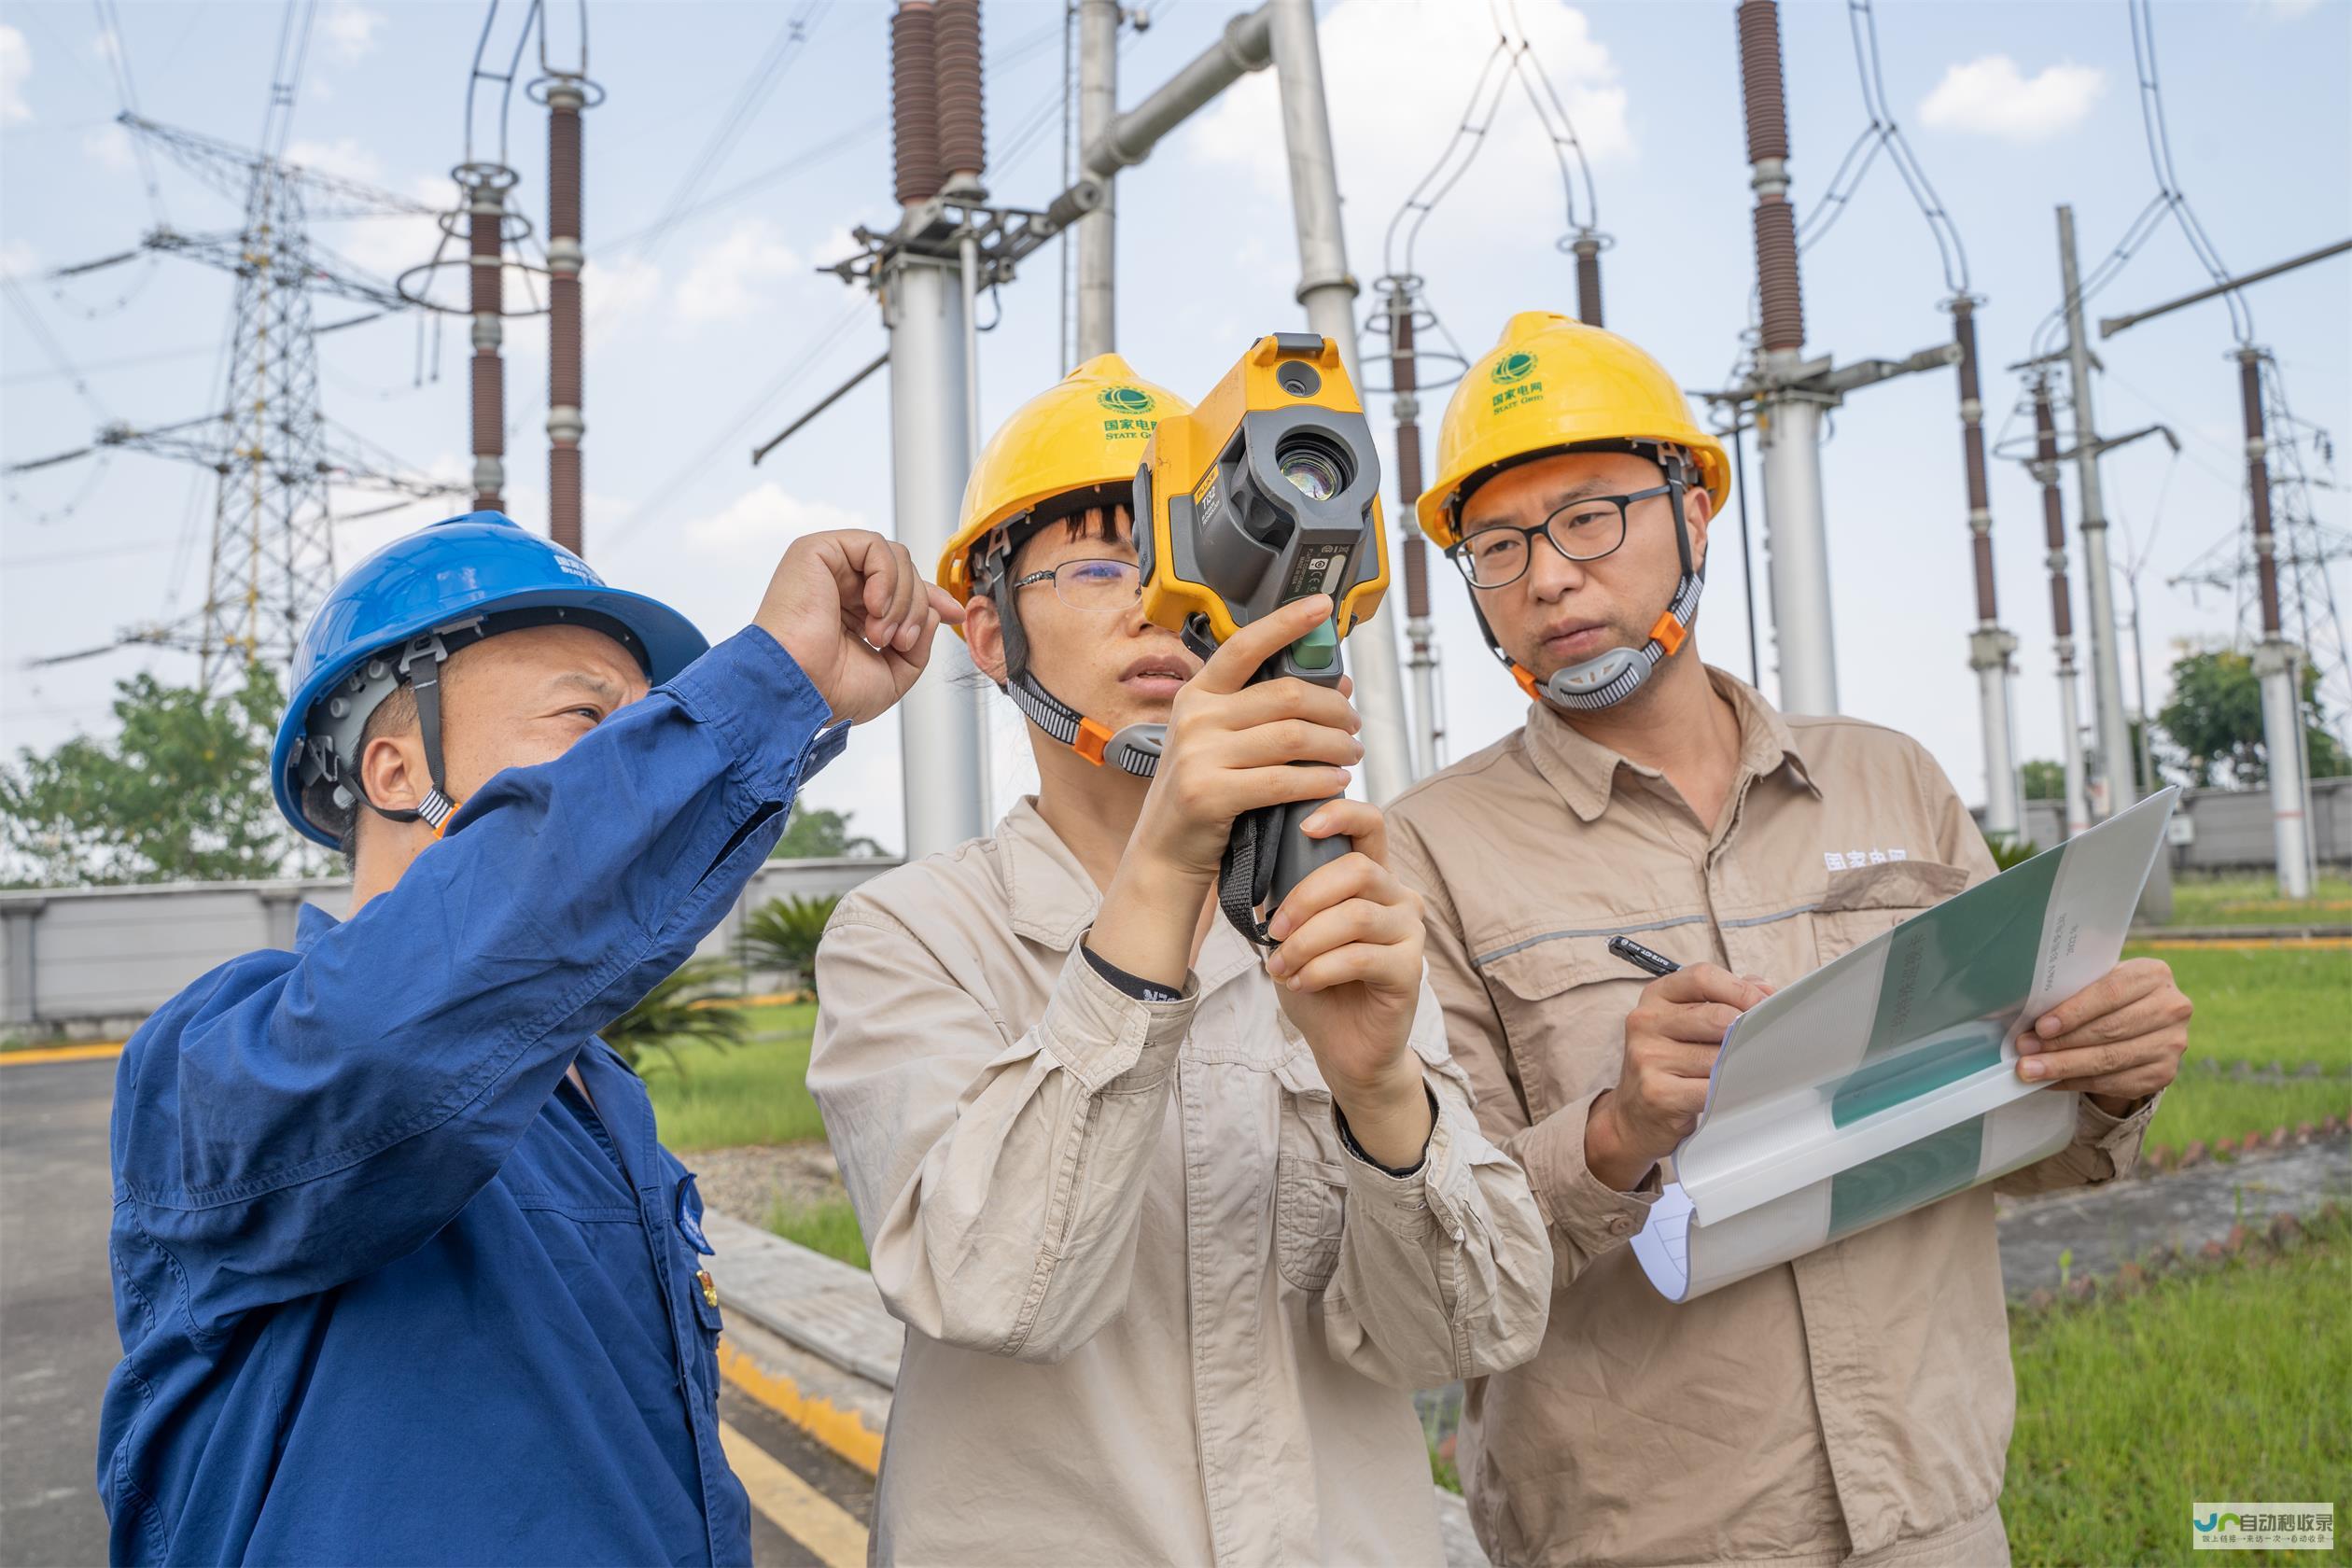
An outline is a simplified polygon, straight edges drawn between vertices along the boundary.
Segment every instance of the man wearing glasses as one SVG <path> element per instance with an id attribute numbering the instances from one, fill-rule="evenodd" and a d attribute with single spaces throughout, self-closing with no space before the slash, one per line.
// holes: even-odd
<path id="1" fill-rule="evenodd" d="M 2013 1403 L 1991 1186 L 1971 1189 L 1680 1306 L 1657 1295 L 1627 1246 L 1661 1187 L 1660 1163 L 1695 1127 L 1717 1046 L 1740 1009 L 1995 872 L 1981 834 L 1933 758 L 1909 737 L 1854 719 L 1782 716 L 1748 685 L 1700 663 L 1694 631 L 1712 517 L 1729 492 L 1728 462 L 1663 369 L 1631 343 L 1554 314 L 1524 313 L 1466 373 L 1447 410 L 1420 522 L 1463 574 L 1490 648 L 1533 700 L 1524 728 L 1409 791 L 1389 807 L 1393 861 L 1425 900 L 1428 970 L 1488 1136 L 1521 1161 L 1552 1233 L 1558 1294 L 1535 1359 L 1468 1388 L 1460 1463 L 1480 1539 L 1497 1563 L 1701 1562 L 1981 1564 L 2007 1561 L 1999 1502 Z M 2019 1071 L 2079 1099 L 2075 1144 L 1997 1184 L 2019 1192 L 2107 1181 L 2126 1168 L 2186 1045 L 2187 1003 L 2161 961 L 2129 961 L 2037 1022 Z M 1655 983 L 1606 951 L 1623 933 L 1683 964 Z"/>

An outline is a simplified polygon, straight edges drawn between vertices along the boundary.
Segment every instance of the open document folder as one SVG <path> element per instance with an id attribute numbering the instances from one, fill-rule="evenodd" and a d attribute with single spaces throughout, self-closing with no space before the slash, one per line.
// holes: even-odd
<path id="1" fill-rule="evenodd" d="M 1671 1300 L 1684 1301 L 2058 1152 L 2073 1139 L 2079 1096 L 2018 1079 L 2015 1042 L 2042 1014 L 2113 969 L 2178 792 L 2169 788 L 2081 835 L 1927 910 L 1779 991 L 1736 1020 L 1719 1053 L 1697 1130 L 1677 1148 L 1671 1182 L 1631 1245 L 1650 1281 Z"/>

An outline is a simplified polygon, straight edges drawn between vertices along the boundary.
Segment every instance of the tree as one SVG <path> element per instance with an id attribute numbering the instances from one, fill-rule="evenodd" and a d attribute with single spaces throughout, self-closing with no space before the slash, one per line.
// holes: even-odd
<path id="1" fill-rule="evenodd" d="M 144 673 L 119 682 L 113 708 L 119 729 L 113 737 L 76 736 L 44 756 L 21 749 L 14 763 L 0 765 L 0 832 L 17 885 L 46 886 L 262 878 L 283 875 L 296 853 L 296 841 L 276 814 L 268 763 L 283 696 L 273 672 L 256 664 L 236 689 L 208 697 L 201 689 L 167 685 Z"/>
<path id="2" fill-rule="evenodd" d="M 839 901 L 837 894 L 811 898 L 792 897 L 768 900 L 747 917 L 740 934 L 745 967 L 781 971 L 793 985 L 813 990 L 816 983 L 813 963 L 821 936 Z"/>
<path id="3" fill-rule="evenodd" d="M 813 808 L 795 803 L 785 829 L 769 858 L 791 860 L 882 856 L 886 850 L 871 837 L 850 835 L 847 825 L 853 813 Z"/>
<path id="4" fill-rule="evenodd" d="M 2030 760 L 2023 763 L 2021 769 L 2024 798 L 2028 800 L 2063 800 L 2065 795 L 2065 779 L 2063 763 L 2046 760 Z"/>
<path id="5" fill-rule="evenodd" d="M 2259 786 L 2267 779 L 2267 753 L 2263 744 L 2260 683 L 2247 654 L 2227 650 L 2186 653 L 2171 666 L 2173 697 L 2156 717 L 2179 756 L 2179 764 L 2191 782 L 2199 785 Z M 2301 665 L 2302 703 L 2312 776 L 2331 777 L 2347 772 L 2345 751 L 2327 728 L 2317 700 L 2318 672 L 2307 663 Z"/>
<path id="6" fill-rule="evenodd" d="M 699 1043 L 722 1051 L 744 1043 L 749 1021 L 735 1001 L 733 987 L 738 972 L 722 959 L 692 958 L 652 987 L 636 1005 L 598 1034 L 640 1076 L 651 1064 L 650 1057 L 658 1050 L 683 1077 L 686 1069 L 677 1047 L 683 1043 Z"/>

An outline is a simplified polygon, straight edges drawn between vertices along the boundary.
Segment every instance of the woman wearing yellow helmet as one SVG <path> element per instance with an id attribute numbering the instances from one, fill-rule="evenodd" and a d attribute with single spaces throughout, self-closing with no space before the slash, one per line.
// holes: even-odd
<path id="1" fill-rule="evenodd" d="M 940 580 L 969 603 L 973 661 L 1031 717 L 1041 786 L 984 839 L 878 877 L 844 901 L 817 959 L 821 1006 L 808 1073 L 868 1241 L 876 1286 L 908 1331 L 875 1508 L 875 1550 L 883 1561 L 1389 1561 L 1441 1555 L 1423 1443 L 1407 1390 L 1517 1364 L 1541 1338 L 1551 1259 L 1524 1177 L 1480 1137 L 1422 977 L 1420 909 L 1386 868 L 1379 813 L 1335 799 L 1309 819 L 1311 834 L 1351 836 L 1356 848 L 1303 881 L 1271 920 L 1281 946 L 1267 960 L 1218 917 L 1212 889 L 1232 821 L 1249 809 L 1338 794 L 1362 750 L 1345 693 L 1249 678 L 1264 659 L 1331 616 L 1329 601 L 1310 598 L 1244 628 L 1204 664 L 1140 613 L 1129 487 L 1155 418 L 1183 405 L 1106 355 L 1018 411 L 980 458 Z"/>

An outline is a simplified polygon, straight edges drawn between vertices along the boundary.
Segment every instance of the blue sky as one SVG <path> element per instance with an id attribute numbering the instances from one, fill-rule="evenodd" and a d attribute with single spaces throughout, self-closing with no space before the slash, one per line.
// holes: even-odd
<path id="1" fill-rule="evenodd" d="M 884 345 L 873 304 L 812 268 L 843 254 L 848 226 L 889 222 L 885 6 L 833 5 L 678 224 L 648 238 L 788 14 L 780 5 L 593 2 L 591 71 L 611 96 L 588 117 L 588 553 L 612 581 L 671 597 L 717 637 L 744 622 L 777 555 L 800 528 L 889 522 L 884 381 L 875 377 L 755 470 L 748 451 Z M 90 389 L 79 397 L 15 307 L 0 315 L 0 455 L 14 461 L 82 444 L 104 417 L 160 425 L 210 410 L 231 280 L 175 259 L 55 285 L 43 272 L 131 245 L 148 218 L 93 7 L 63 1 L 0 6 L 0 261 Z M 2058 298 L 2053 205 L 2073 203 L 2091 265 L 2153 194 L 2123 3 L 2025 4 L 1883 3 L 1880 33 L 1890 99 L 1963 234 L 1981 310 L 1989 432 L 2016 440 L 2014 361 Z M 1735 359 L 1753 270 L 1730 6 L 1519 1 L 1519 11 L 1593 154 L 1612 326 L 1646 344 L 1689 386 L 1721 385 Z M 1974 621 L 1953 378 L 1937 372 L 1864 391 L 1837 414 L 1825 462 L 1842 707 L 1920 735 L 1971 801 L 1983 796 L 1967 632 Z M 2217 2 L 2156 7 L 2177 172 L 2229 265 L 2246 270 L 2352 233 L 2352 5 Z M 40 670 L 25 664 L 199 598 L 210 493 L 188 469 L 124 455 L 15 480 L 0 521 L 0 727 L 10 749 L 105 726 L 111 680 L 145 665 L 186 679 L 193 661 L 141 651 Z M 1271 79 L 1249 79 L 1121 182 L 1119 345 L 1143 374 L 1189 394 L 1204 390 L 1254 334 L 1301 322 Z M 2176 642 L 2227 638 L 2235 620 L 2227 597 L 2164 585 L 2239 522 L 2243 468 L 2229 326 L 2217 301 L 2103 344 L 2102 425 L 2173 424 L 2187 444 L 2177 463 L 2153 441 L 2108 461 L 2109 509 L 2148 561 L 2141 581 L 2154 694 Z M 446 204 L 480 5 L 324 1 L 293 123 L 293 157 Z M 1370 290 L 1389 218 L 1451 132 L 1493 37 L 1481 0 L 1337 0 L 1323 19 L 1351 267 Z M 1514 101 L 1421 237 L 1415 263 L 1446 326 L 1475 355 L 1517 308 L 1574 306 L 1559 181 L 1533 117 Z M 1909 354 L 1949 332 L 1929 232 L 1883 163 L 1804 263 L 1809 348 L 1844 359 Z M 148 115 L 240 143 L 259 132 L 280 6 L 121 4 L 122 47 Z M 415 385 L 418 327 L 387 319 L 321 341 L 326 411 L 416 466 L 456 478 L 467 469 L 463 321 L 441 329 L 440 380 Z M 1058 186 L 1059 4 L 989 0 L 991 185 L 1001 201 L 1042 205 Z M 2352 433 L 2352 262 L 2338 259 L 2251 291 L 2259 340 L 2275 350 L 2299 415 Z M 1864 119 L 1842 5 L 1802 0 L 1785 7 L 1796 203 L 1809 214 Z M 2017 724 L 2023 756 L 2058 755 L 2039 505 L 2018 466 L 1996 461 L 1993 502 L 2002 620 L 2020 637 Z M 1060 371 L 1057 251 L 1049 246 L 1004 294 L 980 368 L 988 426 Z M 1519 722 L 1523 703 L 1482 649 L 1453 581 L 1436 582 L 1450 754 L 1460 758 Z M 545 334 L 529 321 L 509 329 L 510 510 L 543 526 Z M 878 724 L 809 791 L 888 843 L 899 840 L 896 726 Z M 1162 0 L 1122 58 L 1128 104 L 1210 42 L 1230 9 L 1209 0 Z M 2172 297 L 2205 281 L 2178 234 L 2165 230 L 2093 305 L 2094 315 Z M 1700 639 L 1712 661 L 1747 674 L 1743 575 L 1729 532 L 1719 534 Z M 424 257 L 430 228 L 325 226 L 321 240 L 382 272 Z M 525 211 L 543 219 L 543 120 L 518 103 L 511 134 Z M 228 227 L 228 205 L 165 161 L 165 208 L 180 228 Z M 343 525 L 337 551 L 348 563 L 428 511 Z M 1017 715 L 997 719 L 1000 803 L 1024 783 Z M 2345 525 L 2343 493 L 2321 493 L 2320 517 Z"/>

